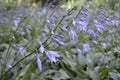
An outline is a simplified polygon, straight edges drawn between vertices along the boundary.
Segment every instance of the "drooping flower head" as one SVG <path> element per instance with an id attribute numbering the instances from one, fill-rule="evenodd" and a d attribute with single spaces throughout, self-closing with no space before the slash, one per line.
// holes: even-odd
<path id="1" fill-rule="evenodd" d="M 13 44 L 11 45 L 22 53 L 25 51 L 25 48 L 23 47 L 19 44 Z"/>
<path id="2" fill-rule="evenodd" d="M 42 54 L 44 51 L 44 46 L 43 46 L 41 41 L 37 39 L 37 41 L 40 46 L 39 50 Z"/>
<path id="3" fill-rule="evenodd" d="M 88 44 L 83 44 L 83 49 L 86 53 L 87 52 L 90 50 L 90 45 Z"/>
<path id="4" fill-rule="evenodd" d="M 93 37 L 98 37 L 98 34 L 94 32 L 94 31 L 90 29 L 89 31 L 88 29 L 88 34 Z"/>
<path id="5" fill-rule="evenodd" d="M 73 29 L 70 29 L 68 33 L 68 35 L 71 41 L 72 40 L 78 40 L 78 37 L 76 33 Z"/>
<path id="6" fill-rule="evenodd" d="M 56 58 L 60 56 L 58 53 L 58 52 L 47 50 L 45 50 L 45 53 L 48 59 L 52 62 L 57 62 L 57 59 Z"/>
<path id="7" fill-rule="evenodd" d="M 77 49 L 77 53 L 80 54 L 82 53 L 80 49 L 78 47 Z"/>
<path id="8" fill-rule="evenodd" d="M 102 43 L 101 46 L 104 50 L 107 46 L 107 44 L 106 43 Z"/>
<path id="9" fill-rule="evenodd" d="M 19 25 L 21 19 L 19 18 L 18 18 L 13 21 L 13 22 L 16 27 Z"/>
<path id="10" fill-rule="evenodd" d="M 86 31 L 87 29 L 87 23 L 85 22 L 80 21 L 78 22 L 73 20 L 73 25 L 77 27 L 80 31 Z"/>
<path id="11" fill-rule="evenodd" d="M 49 33 L 49 30 L 47 26 L 44 27 L 44 32 Z"/>
<path id="12" fill-rule="evenodd" d="M 94 25 L 99 32 L 102 32 L 104 30 L 104 26 L 101 24 L 94 24 Z"/>
<path id="13" fill-rule="evenodd" d="M 64 42 L 61 41 L 56 38 L 53 37 L 51 40 L 55 43 L 59 45 L 64 45 Z"/>
<path id="14" fill-rule="evenodd" d="M 38 68 L 41 72 L 42 70 L 42 63 L 40 59 L 39 60 L 39 55 L 37 53 L 36 55 L 37 62 Z"/>

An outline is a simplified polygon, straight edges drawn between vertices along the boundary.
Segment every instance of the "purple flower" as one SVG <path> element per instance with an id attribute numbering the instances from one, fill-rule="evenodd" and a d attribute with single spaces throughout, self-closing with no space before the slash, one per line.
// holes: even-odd
<path id="1" fill-rule="evenodd" d="M 45 33 L 42 33 L 41 36 L 43 39 L 47 36 L 46 35 Z"/>
<path id="2" fill-rule="evenodd" d="M 113 31 L 109 29 L 108 28 L 108 33 L 111 33 L 109 34 L 113 33 Z"/>
<path id="3" fill-rule="evenodd" d="M 22 31 L 21 30 L 20 35 L 24 36 L 22 35 L 25 35 L 25 33 L 26 32 Z"/>
<path id="4" fill-rule="evenodd" d="M 101 46 L 104 50 L 107 46 L 107 44 L 106 43 L 102 43 Z"/>
<path id="5" fill-rule="evenodd" d="M 64 45 L 64 43 L 56 38 L 52 38 L 52 41 L 59 45 Z"/>
<path id="6" fill-rule="evenodd" d="M 57 61 L 56 58 L 57 57 L 61 56 L 58 54 L 58 52 L 47 50 L 45 50 L 46 55 L 48 59 L 52 62 L 56 62 Z"/>
<path id="7" fill-rule="evenodd" d="M 56 27 L 56 25 L 54 21 L 54 17 L 49 17 L 47 20 L 47 21 L 52 27 Z"/>
<path id="8" fill-rule="evenodd" d="M 7 68 L 12 68 L 12 65 L 8 64 L 7 65 L 6 64 Z"/>
<path id="9" fill-rule="evenodd" d="M 62 31 L 66 31 L 68 30 L 64 27 L 60 27 L 60 30 Z"/>
<path id="10" fill-rule="evenodd" d="M 78 22 L 73 20 L 73 25 L 77 27 L 78 29 L 82 31 L 86 31 L 87 27 L 87 23 L 85 22 Z"/>
<path id="11" fill-rule="evenodd" d="M 78 47 L 77 49 L 77 53 L 80 54 L 82 53 L 80 49 Z"/>
<path id="12" fill-rule="evenodd" d="M 18 33 L 23 36 L 24 34 L 25 36 L 25 31 L 24 33 L 23 28 L 19 28 L 19 32 Z"/>
<path id="13" fill-rule="evenodd" d="M 100 58 L 99 61 L 101 64 L 103 62 L 103 58 Z"/>
<path id="14" fill-rule="evenodd" d="M 38 43 L 41 47 L 42 43 L 38 38 L 37 40 Z"/>
<path id="15" fill-rule="evenodd" d="M 40 59 L 39 60 L 39 55 L 37 53 L 36 55 L 37 62 L 38 68 L 41 72 L 42 70 L 42 63 Z"/>
<path id="16" fill-rule="evenodd" d="M 98 37 L 98 34 L 96 32 L 95 34 L 93 30 L 88 30 L 88 34 L 93 37 Z"/>
<path id="17" fill-rule="evenodd" d="M 83 50 L 87 52 L 88 51 L 90 50 L 90 45 L 88 44 L 83 44 Z"/>
<path id="18" fill-rule="evenodd" d="M 97 44 L 97 41 L 94 40 L 90 41 L 94 44 Z"/>
<path id="19" fill-rule="evenodd" d="M 110 66 L 105 66 L 106 69 L 110 69 Z"/>
<path id="20" fill-rule="evenodd" d="M 94 25 L 99 32 L 102 32 L 104 28 L 105 27 L 101 24 L 94 24 Z"/>
<path id="21" fill-rule="evenodd" d="M 42 13 L 45 14 L 47 13 L 47 8 L 43 8 Z"/>
<path id="22" fill-rule="evenodd" d="M 39 50 L 42 54 L 43 53 L 45 49 L 44 50 L 44 46 L 43 46 L 41 41 L 37 39 L 37 41 L 40 46 Z"/>
<path id="23" fill-rule="evenodd" d="M 23 47 L 19 44 L 12 44 L 12 46 L 21 52 L 24 52 L 25 48 Z"/>
<path id="24" fill-rule="evenodd" d="M 42 54 L 44 52 L 44 48 L 42 44 L 41 47 L 40 46 L 39 50 Z"/>
<path id="25" fill-rule="evenodd" d="M 48 27 L 45 27 L 44 30 L 47 34 L 49 31 Z"/>
<path id="26" fill-rule="evenodd" d="M 54 38 L 61 39 L 63 39 L 65 37 L 61 35 L 55 35 Z"/>
<path id="27" fill-rule="evenodd" d="M 71 41 L 72 40 L 78 40 L 78 37 L 75 31 L 71 29 L 70 29 L 68 33 L 68 35 Z"/>
<path id="28" fill-rule="evenodd" d="M 16 27 L 17 27 L 20 22 L 20 20 L 22 19 L 18 18 L 13 21 L 13 22 Z"/>
<path id="29" fill-rule="evenodd" d="M 113 20 L 111 21 L 112 25 L 117 25 L 119 22 L 119 20 Z"/>

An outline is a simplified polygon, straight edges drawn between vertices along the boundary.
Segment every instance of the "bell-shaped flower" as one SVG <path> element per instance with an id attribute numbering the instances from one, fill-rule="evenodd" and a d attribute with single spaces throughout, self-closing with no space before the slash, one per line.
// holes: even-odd
<path id="1" fill-rule="evenodd" d="M 61 41 L 56 38 L 52 38 L 52 41 L 57 44 L 60 45 L 64 45 L 64 42 Z"/>
<path id="2" fill-rule="evenodd" d="M 107 46 L 107 44 L 106 43 L 102 43 L 101 46 L 104 50 Z"/>
<path id="3" fill-rule="evenodd" d="M 90 45 L 88 44 L 83 44 L 83 49 L 86 53 L 87 52 L 90 50 Z"/>
<path id="4" fill-rule="evenodd" d="M 47 26 L 44 27 L 44 32 L 49 33 L 49 30 Z"/>
<path id="5" fill-rule="evenodd" d="M 101 24 L 94 24 L 94 25 L 99 32 L 102 32 L 104 28 L 105 27 Z"/>
<path id="6" fill-rule="evenodd" d="M 77 53 L 80 54 L 83 52 L 78 48 L 77 49 Z"/>
<path id="7" fill-rule="evenodd" d="M 58 54 L 58 52 L 47 50 L 45 50 L 45 53 L 48 59 L 52 62 L 57 62 L 56 56 L 57 57 L 61 56 Z"/>
<path id="8" fill-rule="evenodd" d="M 42 63 L 40 59 L 39 60 L 39 56 L 40 55 L 36 54 L 37 64 L 39 70 L 42 71 Z"/>
<path id="9" fill-rule="evenodd" d="M 68 35 L 71 41 L 72 40 L 78 40 L 78 37 L 75 31 L 71 29 L 70 29 L 68 33 Z"/>
<path id="10" fill-rule="evenodd" d="M 65 37 L 61 35 L 55 35 L 54 37 L 58 39 L 63 39 Z"/>
<path id="11" fill-rule="evenodd" d="M 92 30 L 88 30 L 88 34 L 93 37 L 98 37 L 99 35 Z"/>
<path id="12" fill-rule="evenodd" d="M 13 21 L 13 22 L 16 27 L 19 25 L 21 19 L 19 18 L 18 18 Z"/>
<path id="13" fill-rule="evenodd" d="M 22 54 L 25 50 L 26 49 L 19 44 L 12 44 L 13 47 L 18 50 L 19 50 Z"/>
<path id="14" fill-rule="evenodd" d="M 77 27 L 80 31 L 86 31 L 87 29 L 87 23 L 86 22 L 78 21 L 80 22 L 73 20 L 73 25 Z"/>
<path id="15" fill-rule="evenodd" d="M 42 54 L 44 51 L 44 46 L 43 46 L 41 41 L 37 39 L 37 41 L 40 46 L 39 50 Z"/>

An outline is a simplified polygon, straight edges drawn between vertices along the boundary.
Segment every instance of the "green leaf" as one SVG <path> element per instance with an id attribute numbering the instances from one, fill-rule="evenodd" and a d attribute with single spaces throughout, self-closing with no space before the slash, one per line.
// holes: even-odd
<path id="1" fill-rule="evenodd" d="M 36 29 L 33 27 L 31 31 L 31 36 L 34 37 L 36 36 Z"/>
<path id="2" fill-rule="evenodd" d="M 120 80 L 120 73 L 110 72 L 109 74 L 112 79 L 115 80 Z"/>
<path id="3" fill-rule="evenodd" d="M 26 72 L 25 72 L 23 76 L 23 80 L 25 80 L 30 77 L 34 70 L 35 70 L 36 66 L 35 64 L 31 63 L 29 67 Z"/>
<path id="4" fill-rule="evenodd" d="M 97 72 L 93 71 L 89 71 L 89 75 L 92 79 L 93 80 L 101 80 L 99 74 Z"/>
<path id="5" fill-rule="evenodd" d="M 71 77 L 67 76 L 69 75 L 63 70 L 61 69 L 57 72 L 56 72 L 53 78 L 53 80 L 58 80 L 65 79 L 65 80 Z"/>
<path id="6" fill-rule="evenodd" d="M 80 54 L 78 56 L 78 60 L 79 64 L 83 66 L 86 65 L 86 59 L 84 55 Z"/>
<path id="7" fill-rule="evenodd" d="M 25 80 L 31 76 L 31 75 L 34 71 L 36 67 L 36 64 L 32 63 L 30 64 L 28 64 L 21 72 L 16 78 L 15 80 L 21 80 L 19 79 L 24 80 Z"/>

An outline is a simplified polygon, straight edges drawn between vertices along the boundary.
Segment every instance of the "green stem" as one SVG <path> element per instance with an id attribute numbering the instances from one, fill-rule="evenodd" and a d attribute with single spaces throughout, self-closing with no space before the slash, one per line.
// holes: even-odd
<path id="1" fill-rule="evenodd" d="M 21 59 L 12 66 L 12 68 L 8 69 L 0 78 L 0 80 L 2 80 L 6 75 L 7 74 L 17 65 L 26 58 L 32 55 L 36 50 L 33 50 L 32 52 L 27 55 L 23 58 Z"/>

